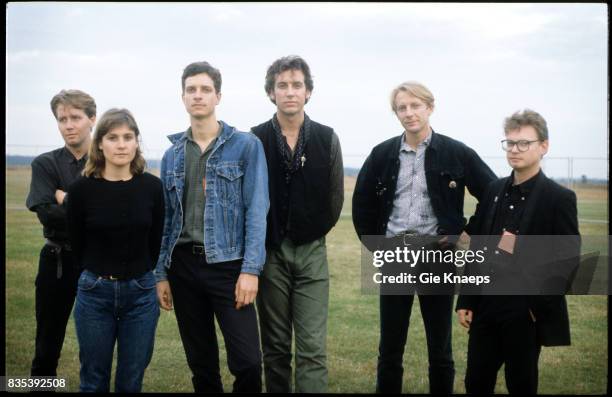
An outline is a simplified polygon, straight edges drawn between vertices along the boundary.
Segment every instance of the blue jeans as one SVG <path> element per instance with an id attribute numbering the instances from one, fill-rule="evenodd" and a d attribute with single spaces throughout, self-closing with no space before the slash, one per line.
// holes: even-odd
<path id="1" fill-rule="evenodd" d="M 156 327 L 159 316 L 159 308 L 156 295 L 156 283 L 153 272 L 148 272 L 139 278 L 117 281 L 103 279 L 85 269 L 79 279 L 74 314 L 81 366 L 80 373 L 80 392 L 109 392 L 114 347 L 116 340 L 118 354 L 115 381 L 115 392 L 141 392 L 144 372 L 152 357 Z"/>

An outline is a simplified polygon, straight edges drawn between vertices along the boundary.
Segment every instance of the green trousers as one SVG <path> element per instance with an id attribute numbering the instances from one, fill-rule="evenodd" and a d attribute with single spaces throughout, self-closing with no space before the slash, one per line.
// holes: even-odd
<path id="1" fill-rule="evenodd" d="M 295 332 L 295 392 L 322 393 L 327 392 L 328 376 L 326 364 L 326 343 L 329 288 L 329 276 L 325 242 L 325 237 L 309 243 L 297 246 L 285 237 L 279 249 L 268 252 L 266 263 L 261 275 L 257 303 L 261 332 L 266 392 L 291 393 L 292 330 Z"/>

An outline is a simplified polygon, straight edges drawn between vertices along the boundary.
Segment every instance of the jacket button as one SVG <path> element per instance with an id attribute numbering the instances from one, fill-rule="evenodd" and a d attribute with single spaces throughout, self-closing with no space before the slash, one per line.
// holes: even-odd
<path id="1" fill-rule="evenodd" d="M 497 250 L 495 250 L 495 254 L 498 255 L 499 253 L 499 251 Z"/>

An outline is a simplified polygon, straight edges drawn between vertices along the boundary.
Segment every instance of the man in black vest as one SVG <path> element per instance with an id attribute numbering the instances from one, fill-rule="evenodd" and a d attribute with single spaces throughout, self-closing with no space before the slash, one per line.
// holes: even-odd
<path id="1" fill-rule="evenodd" d="M 36 336 L 34 357 L 31 369 L 31 376 L 55 376 L 64 340 L 67 323 L 75 300 L 78 280 L 80 273 L 80 266 L 75 259 L 68 241 L 66 213 L 66 205 L 69 198 L 66 192 L 70 186 L 80 175 L 85 165 L 91 140 L 91 132 L 96 119 L 96 103 L 91 96 L 79 90 L 63 90 L 51 99 L 51 109 L 56 119 L 59 130 L 65 143 L 63 147 L 37 156 L 31 163 L 32 175 L 30 189 L 26 202 L 28 209 L 36 213 L 43 227 L 43 232 L 46 242 L 40 253 L 39 267 L 35 283 Z"/>
<path id="2" fill-rule="evenodd" d="M 288 56 L 276 60 L 267 70 L 265 88 L 267 94 L 278 109 L 272 119 L 253 128 L 252 132 L 261 139 L 266 154 L 269 176 L 270 208 L 267 219 L 266 247 L 268 251 L 266 263 L 260 278 L 260 293 L 257 299 L 260 322 L 266 388 L 268 392 L 291 392 L 291 361 L 292 329 L 295 330 L 296 357 L 295 362 L 295 392 L 323 392 L 327 391 L 326 332 L 329 285 L 328 265 L 326 255 L 325 236 L 338 220 L 343 203 L 343 165 L 339 140 L 333 129 L 311 120 L 303 110 L 314 88 L 309 66 L 299 56 Z"/>
<path id="3" fill-rule="evenodd" d="M 417 82 L 404 82 L 391 92 L 391 107 L 404 129 L 403 133 L 376 146 L 360 170 L 354 191 L 352 208 L 354 226 L 359 237 L 371 235 L 385 236 L 391 239 L 397 236 L 429 236 L 460 235 L 464 230 L 469 233 L 470 224 L 466 224 L 463 214 L 465 187 L 479 201 L 488 184 L 497 178 L 473 149 L 458 141 L 433 131 L 428 120 L 434 109 L 434 96 L 425 86 Z M 419 294 L 419 302 L 426 332 L 429 364 L 429 384 L 431 393 L 452 394 L 455 374 L 451 340 L 452 333 L 451 322 L 454 295 L 452 289 L 436 295 Z M 414 296 L 408 293 L 403 295 L 380 294 L 380 338 L 376 390 L 382 393 L 401 393 L 403 372 L 402 362 Z M 446 269 L 445 265 L 434 263 L 430 270 Z M 448 271 L 453 271 L 454 265 L 450 263 Z M 440 241 L 445 241 L 449 237 L 440 237 Z"/>
<path id="4" fill-rule="evenodd" d="M 516 113 L 506 119 L 504 127 L 506 139 L 501 142 L 513 171 L 511 176 L 492 183 L 486 191 L 475 215 L 471 250 L 482 249 L 490 255 L 484 264 L 493 270 L 490 275 L 499 279 L 499 274 L 514 275 L 505 269 L 529 268 L 537 265 L 540 258 L 546 258 L 557 269 L 563 261 L 577 259 L 580 252 L 580 240 L 577 217 L 576 196 L 574 192 L 559 185 L 545 176 L 540 167 L 540 160 L 548 151 L 548 132 L 546 122 L 541 115 L 531 110 Z M 536 394 L 538 382 L 538 362 L 541 346 L 570 345 L 569 319 L 565 297 L 559 293 L 554 296 L 536 295 L 534 290 L 531 295 L 459 295 L 456 309 L 460 324 L 469 330 L 468 354 L 465 386 L 468 393 L 493 394 L 499 368 L 505 363 L 505 379 L 509 393 Z M 543 236 L 555 236 L 546 245 Z M 494 268 L 489 263 L 497 263 Z"/>

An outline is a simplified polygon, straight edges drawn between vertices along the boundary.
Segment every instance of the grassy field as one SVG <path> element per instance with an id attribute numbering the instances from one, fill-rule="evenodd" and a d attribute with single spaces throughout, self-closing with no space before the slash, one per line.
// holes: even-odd
<path id="1" fill-rule="evenodd" d="M 328 334 L 329 393 L 374 393 L 379 326 L 378 321 L 378 297 L 361 293 L 360 270 L 360 246 L 353 229 L 350 213 L 354 178 L 347 178 L 345 186 L 345 203 L 340 221 L 327 237 L 330 272 L 330 294 Z M 5 228 L 6 250 L 6 316 L 5 320 L 6 350 L 6 376 L 23 376 L 28 374 L 33 355 L 35 327 L 34 312 L 34 282 L 37 268 L 38 254 L 43 243 L 41 227 L 35 215 L 25 209 L 24 204 L 29 185 L 29 168 L 6 169 L 6 223 Z M 607 296 L 568 296 L 572 333 L 572 346 L 543 349 L 540 360 L 540 394 L 605 394 L 607 383 Z M 158 326 L 153 359 L 145 375 L 144 392 L 192 392 L 191 380 L 173 312 L 162 312 Z M 418 305 L 414 304 L 404 362 L 404 393 L 428 393 L 426 341 Z M 607 236 L 608 232 L 607 213 L 608 194 L 605 188 L 579 187 L 577 191 L 581 234 Z M 72 318 L 69 323 L 57 376 L 68 379 L 68 391 L 78 391 L 79 375 L 78 347 Z M 463 379 L 465 372 L 467 333 L 455 321 L 453 328 L 453 345 L 456 368 L 455 392 L 464 393 Z M 226 367 L 224 350 L 221 345 L 222 376 L 226 391 L 231 390 L 232 379 Z M 499 375 L 496 392 L 506 393 L 502 370 Z M 473 198 L 466 200 L 466 214 L 473 212 Z"/>

